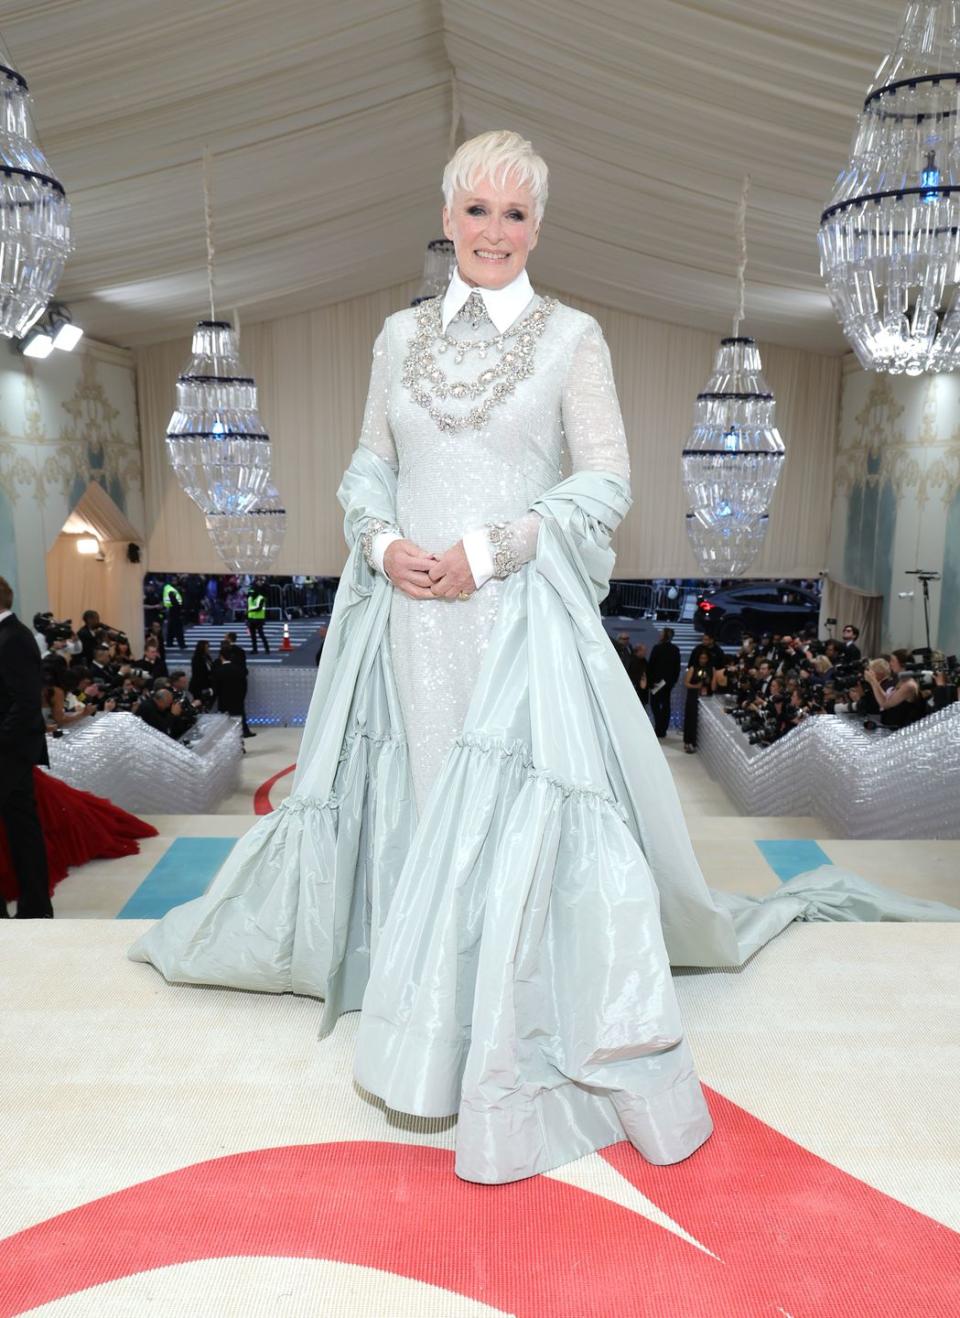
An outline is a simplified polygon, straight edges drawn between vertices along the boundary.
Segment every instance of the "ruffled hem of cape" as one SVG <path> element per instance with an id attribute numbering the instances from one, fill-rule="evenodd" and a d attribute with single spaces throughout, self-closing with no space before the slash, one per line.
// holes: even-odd
<path id="1" fill-rule="evenodd" d="M 660 923 L 658 892 L 646 862 L 613 795 L 536 769 L 525 742 L 467 733 L 457 739 L 443 769 L 442 788 L 432 793 L 404 876 L 398 885 L 364 1000 L 355 1054 L 355 1078 L 394 1109 L 426 1117 L 458 1114 L 457 1173 L 468 1181 L 503 1182 L 543 1172 L 626 1136 L 652 1163 L 672 1163 L 688 1156 L 710 1135 L 711 1122 L 685 1041 Z"/>
<path id="2" fill-rule="evenodd" d="M 260 820 L 238 842 L 205 896 L 172 909 L 129 949 L 130 959 L 152 963 L 171 982 L 214 985 L 274 993 L 293 992 L 327 999 L 330 1006 L 361 997 L 375 930 L 381 923 L 413 835 L 416 813 L 406 790 L 409 779 L 406 742 L 401 736 L 352 732 L 345 740 L 331 793 L 325 799 L 293 794 Z"/>

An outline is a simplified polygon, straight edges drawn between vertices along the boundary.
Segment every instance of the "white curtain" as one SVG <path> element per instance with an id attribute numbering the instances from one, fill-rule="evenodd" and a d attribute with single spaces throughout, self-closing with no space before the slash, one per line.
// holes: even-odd
<path id="1" fill-rule="evenodd" d="M 366 296 L 243 328 L 240 347 L 244 366 L 258 381 L 262 417 L 274 444 L 274 477 L 288 509 L 287 541 L 273 571 L 338 575 L 345 559 L 341 512 L 334 495 L 359 434 L 374 339 L 387 314 L 409 304 L 417 283 L 407 282 Z M 719 334 L 672 325 L 558 294 L 598 318 L 610 344 L 632 456 L 634 506 L 617 534 L 618 577 L 695 576 L 698 570 L 686 539 L 679 455 L 692 424 L 695 396 L 708 382 Z M 765 372 L 778 401 L 778 423 L 789 453 L 773 507 L 767 542 L 751 573 L 760 576 L 811 577 L 821 572 L 826 558 L 842 359 L 761 344 Z M 148 567 L 159 571 L 224 571 L 207 537 L 201 513 L 179 490 L 166 459 L 163 436 L 175 402 L 174 381 L 190 355 L 187 338 L 136 350 L 147 517 Z"/>

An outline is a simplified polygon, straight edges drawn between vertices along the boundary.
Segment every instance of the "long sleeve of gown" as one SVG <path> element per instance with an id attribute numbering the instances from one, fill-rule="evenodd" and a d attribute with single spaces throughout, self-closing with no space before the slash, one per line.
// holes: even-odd
<path id="1" fill-rule="evenodd" d="M 628 449 L 609 351 L 598 323 L 592 317 L 573 350 L 564 385 L 562 399 L 562 422 L 573 474 L 585 470 L 609 472 L 629 481 L 630 466 Z M 541 516 L 532 511 L 513 521 L 489 525 L 467 532 L 462 540 L 478 588 L 492 577 L 502 578 L 517 570 L 535 555 Z"/>
<path id="2" fill-rule="evenodd" d="M 391 466 L 395 473 L 398 469 L 398 457 L 387 414 L 387 398 L 389 382 L 389 362 L 386 327 L 380 331 L 374 345 L 369 388 L 364 413 L 359 445 L 368 449 Z M 403 537 L 400 528 L 381 519 L 370 517 L 360 533 L 363 552 L 369 567 L 386 575 L 383 565 L 383 555 L 390 542 Z"/>

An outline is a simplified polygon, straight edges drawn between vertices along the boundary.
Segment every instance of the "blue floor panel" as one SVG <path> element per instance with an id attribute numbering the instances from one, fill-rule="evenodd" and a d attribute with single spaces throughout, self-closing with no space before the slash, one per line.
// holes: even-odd
<path id="1" fill-rule="evenodd" d="M 772 869 L 781 881 L 786 881 L 800 874 L 817 868 L 823 865 L 833 865 L 832 861 L 816 841 L 805 839 L 782 839 L 780 840 L 757 840 L 756 844 Z"/>
<path id="2" fill-rule="evenodd" d="M 117 915 L 116 919 L 158 919 L 173 907 L 200 896 L 207 888 L 238 840 L 232 837 L 189 837 L 174 839 L 164 854 Z"/>

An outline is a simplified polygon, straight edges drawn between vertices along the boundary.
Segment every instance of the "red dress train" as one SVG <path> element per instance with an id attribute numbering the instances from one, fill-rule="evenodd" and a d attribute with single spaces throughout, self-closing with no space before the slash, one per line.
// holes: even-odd
<path id="1" fill-rule="evenodd" d="M 158 829 L 115 805 L 109 800 L 75 788 L 39 768 L 34 768 L 34 784 L 39 816 L 46 848 L 51 892 L 66 875 L 69 867 L 82 865 L 93 859 L 109 859 L 138 854 L 140 838 L 156 836 Z M 17 900 L 17 885 L 13 871 L 5 827 L 0 821 L 0 898 L 10 902 Z"/>

